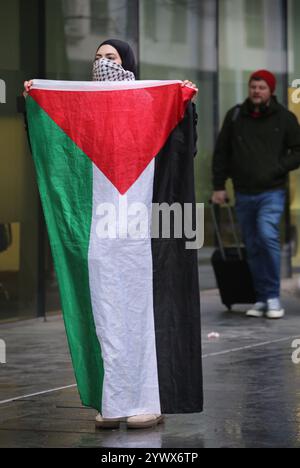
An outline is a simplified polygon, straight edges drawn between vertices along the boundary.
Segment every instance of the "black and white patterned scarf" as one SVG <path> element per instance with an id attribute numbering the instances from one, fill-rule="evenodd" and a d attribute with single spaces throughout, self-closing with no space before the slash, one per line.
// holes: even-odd
<path id="1" fill-rule="evenodd" d="M 111 60 L 105 58 L 101 58 L 94 61 L 93 68 L 93 81 L 130 81 L 135 80 L 135 76 L 132 72 L 124 70 L 122 66 L 116 63 Z"/>

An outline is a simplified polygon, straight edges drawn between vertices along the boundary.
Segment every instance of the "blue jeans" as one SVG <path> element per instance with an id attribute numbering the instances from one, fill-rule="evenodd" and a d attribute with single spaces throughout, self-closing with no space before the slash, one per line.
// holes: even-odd
<path id="1" fill-rule="evenodd" d="M 252 275 L 255 289 L 258 301 L 266 302 L 268 299 L 280 297 L 280 278 L 281 256 L 280 233 L 280 222 L 285 208 L 286 190 L 277 190 L 275 191 L 265 192 L 255 195 L 236 193 L 236 210 L 238 221 L 241 227 L 244 242 L 246 247 L 248 262 Z"/>

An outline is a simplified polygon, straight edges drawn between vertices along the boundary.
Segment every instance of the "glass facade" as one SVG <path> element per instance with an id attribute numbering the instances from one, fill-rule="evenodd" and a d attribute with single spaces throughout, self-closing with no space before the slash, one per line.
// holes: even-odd
<path id="1" fill-rule="evenodd" d="M 300 3 L 296 0 L 288 0 L 288 64 L 289 84 L 291 85 L 294 80 L 300 80 L 300 56 L 298 53 L 298 46 L 300 43 L 300 30 L 299 26 L 300 22 Z M 292 249 L 293 255 L 292 259 L 294 267 L 300 272 L 300 169 L 291 173 L 290 178 L 291 225 L 292 243 Z M 294 104 L 290 98 L 289 104 L 292 111 L 297 115 L 299 121 L 300 123 L 300 103 Z"/>
<path id="2" fill-rule="evenodd" d="M 59 310 L 60 306 L 51 255 L 43 225 L 33 166 L 22 117 L 17 108 L 16 97 L 21 94 L 23 79 L 36 77 L 54 79 L 87 80 L 91 79 L 91 64 L 96 50 L 101 41 L 109 37 L 127 40 L 132 46 L 139 60 L 140 79 L 188 79 L 196 82 L 199 88 L 198 107 L 198 154 L 195 160 L 197 201 L 207 203 L 211 194 L 211 161 L 215 138 L 227 110 L 247 97 L 247 83 L 250 72 L 259 68 L 270 68 L 279 77 L 277 94 L 281 102 L 287 103 L 287 86 L 295 79 L 300 77 L 300 60 L 296 51 L 299 43 L 300 6 L 298 0 L 50 0 L 11 0 L 1 7 L 0 26 L 0 259 L 0 320 L 36 316 L 43 304 L 42 289 L 46 291 L 46 312 Z M 293 265 L 300 267 L 299 229 L 300 215 L 300 171 L 291 174 L 291 229 L 293 244 Z M 206 208 L 205 245 L 199 255 L 202 287 L 210 287 L 212 283 L 209 261 L 214 240 L 209 211 Z M 300 117 L 300 110 L 295 105 L 293 109 Z"/>
<path id="3" fill-rule="evenodd" d="M 251 72 L 260 69 L 268 69 L 273 71 L 279 79 L 276 93 L 280 102 L 286 102 L 286 72 L 287 54 L 285 42 L 285 33 L 286 25 L 283 20 L 284 16 L 284 3 L 280 0 L 255 0 L 251 2 L 244 0 L 220 0 L 219 5 L 219 106 L 220 122 L 224 117 L 227 111 L 237 103 L 241 103 L 247 95 L 248 82 Z M 232 189 L 229 181 L 228 186 L 229 193 L 233 199 Z"/>
<path id="4" fill-rule="evenodd" d="M 221 124 L 227 111 L 238 103 L 242 103 L 248 94 L 248 82 L 250 74 L 254 71 L 260 69 L 268 69 L 275 73 L 278 80 L 276 94 L 279 101 L 287 105 L 287 41 L 286 2 L 279 0 L 254 0 L 250 2 L 246 0 L 219 0 L 219 24 L 218 73 L 219 95 L 218 105 L 219 113 L 219 123 Z M 282 272 L 285 277 L 291 271 L 289 249 L 286 243 L 286 228 L 287 220 L 282 219 Z M 234 195 L 231 181 L 227 181 L 227 189 L 233 205 Z M 223 222 L 225 233 L 228 232 L 228 242 L 232 241 L 230 225 Z"/>
<path id="5" fill-rule="evenodd" d="M 195 161 L 197 174 L 197 197 L 199 201 L 208 201 L 211 194 L 210 177 L 211 156 L 214 142 L 214 134 L 217 123 L 216 107 L 214 103 L 217 86 L 217 49 L 216 45 L 217 31 L 216 17 L 217 11 L 217 2 L 213 0 L 194 1 L 190 0 L 164 2 L 159 0 L 141 0 L 140 5 L 140 13 L 139 17 L 140 29 L 139 39 L 140 51 L 140 79 L 188 79 L 195 82 L 199 86 L 198 113 L 199 120 L 198 131 L 198 156 Z"/>
<path id="6" fill-rule="evenodd" d="M 7 319 L 29 315 L 36 312 L 38 257 L 38 197 L 32 160 L 28 148 L 22 115 L 17 113 L 16 102 L 16 96 L 21 93 L 24 76 L 35 76 L 38 72 L 38 15 L 37 2 L 29 1 L 25 3 L 17 0 L 12 0 L 1 7 L 0 24 L 0 77 L 2 81 L 2 97 L 0 107 L 0 247 L 0 319 Z"/>

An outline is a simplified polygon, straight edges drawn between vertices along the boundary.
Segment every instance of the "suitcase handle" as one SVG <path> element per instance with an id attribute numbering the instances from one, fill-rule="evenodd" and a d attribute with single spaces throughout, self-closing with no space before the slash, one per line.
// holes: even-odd
<path id="1" fill-rule="evenodd" d="M 226 261 L 226 256 L 224 244 L 222 238 L 220 229 L 216 214 L 216 207 L 220 205 L 214 204 L 210 199 L 210 204 L 212 216 L 215 232 L 217 238 L 218 244 L 223 260 Z M 233 234 L 236 244 L 239 257 L 240 260 L 243 260 L 243 256 L 241 247 L 241 243 L 239 239 L 235 223 L 234 222 L 233 212 L 232 208 L 229 203 L 228 198 L 225 205 L 228 211 L 228 214 Z"/>

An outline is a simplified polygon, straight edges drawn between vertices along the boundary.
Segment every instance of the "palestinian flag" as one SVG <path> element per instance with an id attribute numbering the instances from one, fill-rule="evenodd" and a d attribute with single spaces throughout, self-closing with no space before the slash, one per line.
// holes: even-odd
<path id="1" fill-rule="evenodd" d="M 176 81 L 94 82 L 67 82 L 36 80 L 26 100 L 29 135 L 60 291 L 64 320 L 79 392 L 84 405 L 95 408 L 108 418 L 145 414 L 198 412 L 202 410 L 202 385 L 199 290 L 198 283 L 197 251 L 186 249 L 185 237 L 151 238 L 151 212 L 153 203 L 190 203 L 195 207 L 193 166 L 195 139 L 191 99 L 195 91 Z M 139 237 L 139 230 L 147 234 Z"/>

